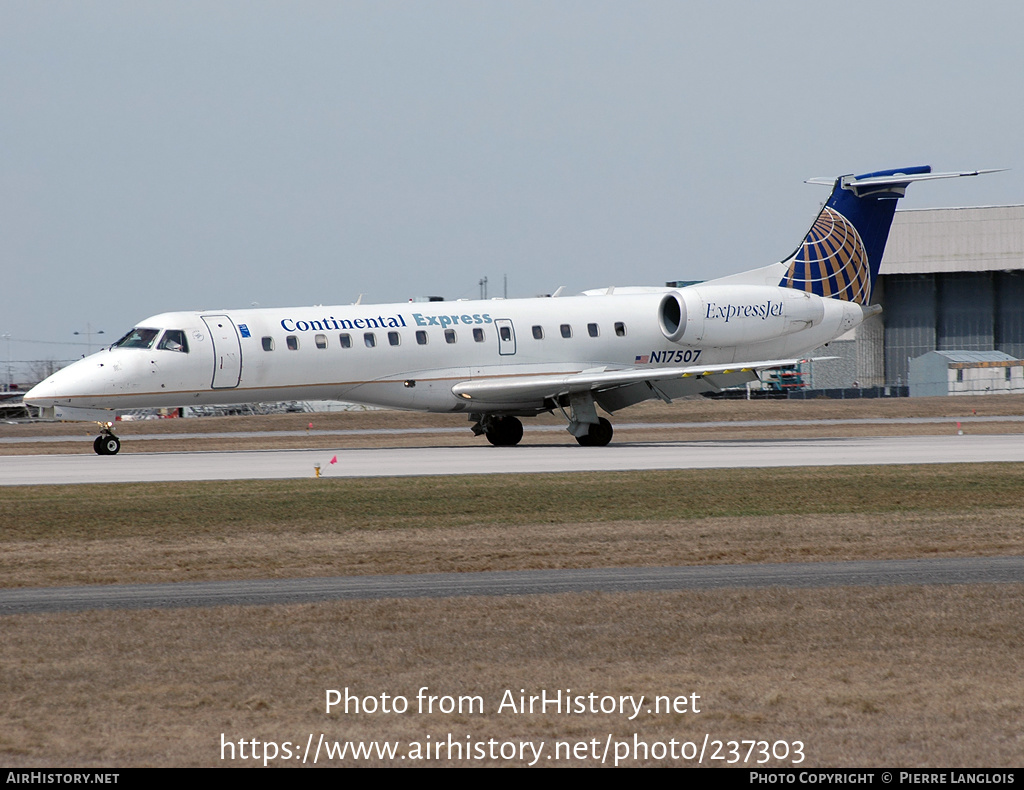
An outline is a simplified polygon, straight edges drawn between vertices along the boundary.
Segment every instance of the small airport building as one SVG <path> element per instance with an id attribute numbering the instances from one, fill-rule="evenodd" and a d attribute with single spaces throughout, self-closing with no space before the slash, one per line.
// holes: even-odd
<path id="1" fill-rule="evenodd" d="M 914 395 L 941 394 L 1024 391 L 1020 359 L 1024 359 L 1024 205 L 896 211 L 872 301 L 882 304 L 884 312 L 815 352 L 815 356 L 837 357 L 804 365 L 804 384 L 814 390 L 837 388 L 871 388 Z"/>
<path id="2" fill-rule="evenodd" d="M 933 351 L 911 360 L 909 368 L 909 396 L 914 397 L 1011 393 L 1024 394 L 1024 362 L 1000 351 Z"/>

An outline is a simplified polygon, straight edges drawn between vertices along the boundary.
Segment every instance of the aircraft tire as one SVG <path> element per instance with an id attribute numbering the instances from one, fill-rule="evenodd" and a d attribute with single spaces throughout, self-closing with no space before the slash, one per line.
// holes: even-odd
<path id="1" fill-rule="evenodd" d="M 499 417 L 494 419 L 486 433 L 486 437 L 493 446 L 515 446 L 521 441 L 523 434 L 523 427 L 521 421 L 514 417 Z"/>
<path id="2" fill-rule="evenodd" d="M 599 418 L 599 423 L 591 425 L 587 433 L 582 436 L 575 437 L 580 446 L 590 447 L 605 446 L 609 444 L 613 435 L 613 428 L 610 422 L 604 418 Z"/>
<path id="3" fill-rule="evenodd" d="M 101 455 L 115 455 L 119 452 L 121 444 L 119 439 L 112 434 L 98 436 L 94 443 L 94 450 Z"/>

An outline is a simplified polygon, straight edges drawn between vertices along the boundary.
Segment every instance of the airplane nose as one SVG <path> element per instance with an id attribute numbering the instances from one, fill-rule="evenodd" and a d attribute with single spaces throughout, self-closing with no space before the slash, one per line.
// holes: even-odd
<path id="1" fill-rule="evenodd" d="M 77 400 L 96 393 L 102 381 L 101 376 L 97 375 L 102 364 L 91 358 L 85 358 L 56 372 L 27 392 L 24 399 L 27 404 L 37 407 L 47 407 L 59 405 L 69 405 L 73 398 Z"/>
<path id="2" fill-rule="evenodd" d="M 52 406 L 53 387 L 50 383 L 50 379 L 45 379 L 37 384 L 25 394 L 25 402 L 31 406 Z"/>
<path id="3" fill-rule="evenodd" d="M 56 388 L 54 382 L 54 376 L 51 376 L 29 390 L 24 397 L 24 402 L 32 406 L 39 407 L 48 407 L 54 405 L 54 401 L 56 394 Z"/>

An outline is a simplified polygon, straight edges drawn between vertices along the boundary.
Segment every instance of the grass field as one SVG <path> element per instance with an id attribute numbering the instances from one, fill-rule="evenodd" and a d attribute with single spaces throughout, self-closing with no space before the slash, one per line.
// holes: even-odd
<path id="1" fill-rule="evenodd" d="M 558 742 L 637 738 L 645 742 L 758 739 L 804 741 L 805 766 L 1020 766 L 1024 752 L 1023 582 L 1011 585 L 564 595 L 435 600 L 345 601 L 311 605 L 12 616 L 0 620 L 0 763 L 22 766 L 241 765 L 221 760 L 221 739 L 287 742 L 376 738 L 408 744 L 446 738 L 543 744 L 551 755 Z M 1024 465 L 986 465 L 705 471 L 377 480 L 323 480 L 108 486 L 47 486 L 0 489 L 0 584 L 7 587 L 385 573 L 1024 554 Z M 524 714 L 496 711 L 505 690 L 530 694 L 568 689 L 601 695 L 701 695 L 701 713 L 643 714 L 633 722 L 617 714 Z M 349 688 L 359 695 L 415 695 L 423 685 L 438 695 L 480 695 L 484 713 L 326 714 L 324 690 Z M 772 404 L 754 404 L 763 419 L 789 419 Z M 400 758 L 332 763 L 410 765 Z M 451 764 L 520 765 L 497 758 Z M 600 764 L 591 758 L 540 764 Z M 652 758 L 627 764 L 665 764 Z"/>
<path id="2" fill-rule="evenodd" d="M 1016 464 L 926 466 L 659 471 L 626 473 L 333 480 L 251 481 L 2 488 L 0 498 L 5 523 L 0 538 L 0 585 L 8 587 L 386 573 L 924 557 L 1024 554 L 1024 470 Z"/>

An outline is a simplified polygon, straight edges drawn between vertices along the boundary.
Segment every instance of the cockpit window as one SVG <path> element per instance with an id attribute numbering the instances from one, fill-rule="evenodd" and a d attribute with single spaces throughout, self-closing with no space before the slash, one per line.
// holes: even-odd
<path id="1" fill-rule="evenodd" d="M 158 349 L 175 351 L 184 353 L 188 353 L 188 344 L 183 330 L 167 330 L 158 345 Z"/>
<path id="2" fill-rule="evenodd" d="M 113 347 L 130 348 L 150 348 L 161 330 L 148 328 L 137 328 L 132 328 L 132 330 L 113 345 Z"/>

